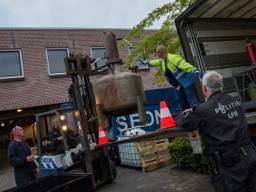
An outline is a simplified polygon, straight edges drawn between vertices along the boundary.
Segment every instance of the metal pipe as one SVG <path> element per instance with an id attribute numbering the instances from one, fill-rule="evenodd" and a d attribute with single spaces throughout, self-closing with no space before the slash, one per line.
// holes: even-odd
<path id="1" fill-rule="evenodd" d="M 118 48 L 116 40 L 116 37 L 114 33 L 110 32 L 106 32 L 104 33 L 105 35 L 105 41 L 106 53 L 106 57 L 108 61 L 106 62 L 109 64 L 122 64 L 122 61 L 119 56 Z"/>
<path id="2" fill-rule="evenodd" d="M 36 120 L 37 134 L 37 146 L 38 144 L 37 149 L 37 153 L 40 157 L 42 154 L 42 143 L 40 131 L 40 116 L 36 115 Z"/>
<path id="3" fill-rule="evenodd" d="M 147 122 L 146 118 L 146 114 L 144 106 L 144 100 L 142 95 L 138 95 L 137 98 L 137 107 L 140 118 L 140 121 L 145 125 Z"/>
<path id="4" fill-rule="evenodd" d="M 106 57 L 99 57 L 95 59 L 96 60 L 92 62 L 91 65 L 92 65 L 96 68 L 98 68 L 94 66 L 97 62 L 105 58 Z"/>
<path id="5" fill-rule="evenodd" d="M 105 116 L 103 112 L 103 108 L 102 104 L 96 104 L 96 111 L 98 119 L 98 123 L 99 125 L 97 126 L 104 128 L 105 128 Z"/>

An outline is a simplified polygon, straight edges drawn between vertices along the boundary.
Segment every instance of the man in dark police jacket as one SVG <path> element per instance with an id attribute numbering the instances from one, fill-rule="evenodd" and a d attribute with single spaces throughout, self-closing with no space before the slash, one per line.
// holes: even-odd
<path id="1" fill-rule="evenodd" d="M 223 77 L 218 73 L 214 71 L 208 71 L 203 78 L 203 93 L 206 98 L 206 102 L 203 103 L 192 109 L 184 111 L 182 115 L 177 120 L 178 126 L 188 131 L 192 131 L 198 128 L 205 145 L 212 168 L 212 183 L 216 192 L 256 192 L 256 152 L 254 144 L 251 141 L 248 134 L 248 127 L 246 121 L 244 112 L 240 103 L 235 98 L 223 93 Z"/>

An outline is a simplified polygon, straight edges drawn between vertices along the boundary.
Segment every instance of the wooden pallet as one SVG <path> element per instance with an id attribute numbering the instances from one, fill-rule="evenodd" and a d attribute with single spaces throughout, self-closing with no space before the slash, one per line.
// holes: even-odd
<path id="1" fill-rule="evenodd" d="M 148 154 L 146 155 L 140 156 L 142 167 L 144 167 L 150 165 L 154 165 L 158 163 L 158 159 L 155 153 L 150 153 L 152 154 Z"/>
<path id="2" fill-rule="evenodd" d="M 169 152 L 167 148 L 168 143 L 169 143 L 167 139 L 157 139 L 159 140 L 154 140 L 138 142 L 136 143 L 140 158 L 142 167 L 142 170 L 146 172 L 146 171 L 150 171 L 158 168 L 163 166 L 167 164 L 169 164 L 171 158 Z"/>
<path id="3" fill-rule="evenodd" d="M 156 164 L 149 165 L 142 167 L 143 172 L 153 171 L 153 170 L 166 166 L 171 162 L 169 161 L 165 161 L 167 162 L 160 162 Z"/>
<path id="4" fill-rule="evenodd" d="M 151 171 L 156 169 L 160 168 L 160 167 L 159 163 L 154 164 L 150 165 L 149 165 L 142 167 L 142 171 L 145 172 Z"/>
<path id="5" fill-rule="evenodd" d="M 155 149 L 155 145 L 154 141 L 150 140 L 151 141 L 146 141 L 138 142 L 136 143 L 137 147 L 137 149 L 142 156 L 144 155 L 151 154 Z"/>
<path id="6" fill-rule="evenodd" d="M 169 143 L 168 139 L 157 139 L 159 140 L 154 140 L 155 144 L 155 150 L 156 152 L 163 151 L 167 150 L 168 149 L 167 146 Z"/>
<path id="7" fill-rule="evenodd" d="M 152 152 L 156 152 L 166 150 L 169 143 L 168 139 L 157 139 L 159 140 L 154 140 L 138 142 L 137 143 L 136 142 L 138 151 L 143 153 L 148 151 Z"/>
<path id="8" fill-rule="evenodd" d="M 163 151 L 157 152 L 157 154 L 158 162 L 162 163 L 163 162 L 167 162 L 171 160 L 171 158 L 170 154 L 168 150 Z"/>

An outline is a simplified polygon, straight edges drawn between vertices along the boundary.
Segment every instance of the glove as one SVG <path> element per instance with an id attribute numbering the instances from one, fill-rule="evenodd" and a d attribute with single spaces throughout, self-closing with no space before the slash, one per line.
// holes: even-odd
<path id="1" fill-rule="evenodd" d="M 139 64 L 147 66 L 151 65 L 150 64 L 148 60 L 139 59 Z"/>
<path id="2" fill-rule="evenodd" d="M 193 109 L 191 108 L 187 109 L 186 108 L 183 112 L 182 110 L 183 115 L 186 116 L 193 112 Z"/>

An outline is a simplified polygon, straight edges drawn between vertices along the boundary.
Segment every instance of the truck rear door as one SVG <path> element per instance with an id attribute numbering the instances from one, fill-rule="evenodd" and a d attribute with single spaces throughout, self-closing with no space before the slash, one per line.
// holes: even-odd
<path id="1" fill-rule="evenodd" d="M 224 90 L 233 95 L 241 97 L 237 89 L 234 79 L 233 80 L 234 74 L 247 70 L 251 66 L 246 51 L 245 46 L 247 38 L 256 43 L 256 0 L 199 0 L 177 18 L 175 22 L 177 30 L 181 43 L 185 57 L 188 61 L 198 67 L 202 71 L 211 70 L 215 70 L 221 73 L 224 78 Z M 256 111 L 256 100 L 247 98 L 246 102 L 249 102 L 250 112 Z M 254 124 L 256 121 L 254 117 Z"/>
<path id="2" fill-rule="evenodd" d="M 256 0 L 245 0 L 241 1 L 237 0 L 199 0 L 176 19 L 176 25 L 186 59 L 198 67 L 201 71 L 212 70 L 218 70 L 225 78 L 225 87 L 226 91 L 231 92 L 235 88 L 232 78 L 231 80 L 232 73 L 248 68 L 250 64 L 245 49 L 245 39 L 248 38 L 256 42 Z"/>

